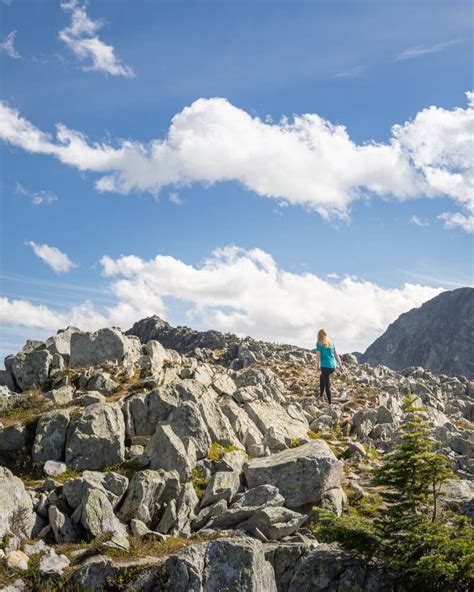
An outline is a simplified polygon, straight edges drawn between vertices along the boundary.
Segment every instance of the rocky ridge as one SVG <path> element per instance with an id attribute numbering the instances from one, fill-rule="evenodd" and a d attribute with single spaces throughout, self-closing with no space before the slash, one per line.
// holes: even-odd
<path id="1" fill-rule="evenodd" d="M 403 314 L 389 326 L 385 332 L 358 357 L 360 361 L 374 366 L 384 364 L 396 370 L 402 370 L 407 366 L 416 364 L 434 372 L 455 375 L 461 374 L 474 379 L 474 288 L 466 287 L 442 293 L 422 305 Z"/>
<path id="2" fill-rule="evenodd" d="M 474 383 L 467 378 L 436 374 L 415 366 L 400 373 L 383 366 L 360 365 L 352 355 L 344 355 L 345 373 L 334 376 L 334 403 L 331 407 L 315 396 L 314 354 L 309 350 L 183 328 L 175 329 L 157 317 L 142 320 L 125 334 L 115 327 L 89 333 L 70 327 L 44 342 L 28 342 L 20 353 L 6 358 L 0 390 L 0 562 L 0 583 L 7 589 L 69 589 L 204 591 L 232 590 L 293 592 L 349 589 L 380 592 L 393 589 L 378 566 L 367 567 L 335 545 L 319 544 L 311 530 L 314 506 L 322 506 L 340 515 L 348 504 L 373 504 L 378 490 L 371 484 L 369 469 L 393 445 L 402 419 L 401 404 L 404 393 L 411 391 L 424 403 L 432 430 L 458 478 L 448 483 L 443 492 L 442 503 L 473 517 L 474 467 L 473 457 Z"/>

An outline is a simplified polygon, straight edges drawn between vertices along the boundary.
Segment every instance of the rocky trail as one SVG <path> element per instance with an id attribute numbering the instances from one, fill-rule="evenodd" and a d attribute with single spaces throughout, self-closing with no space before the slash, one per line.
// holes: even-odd
<path id="1" fill-rule="evenodd" d="M 170 325 L 155 316 L 136 323 L 126 334 L 113 327 L 89 334 L 70 327 L 44 342 L 28 342 L 22 351 L 6 358 L 0 377 L 0 590 L 67 590 L 316 592 L 344 590 L 382 592 L 394 589 L 377 565 L 369 568 L 336 545 L 319 543 L 312 530 L 316 507 L 323 507 L 338 515 L 352 507 L 364 512 L 379 503 L 379 489 L 371 483 L 371 470 L 392 447 L 402 420 L 402 396 L 411 391 L 424 404 L 433 434 L 457 476 L 444 486 L 441 503 L 472 518 L 474 514 L 474 382 L 464 377 L 435 374 L 418 367 L 396 372 L 386 367 L 359 364 L 353 355 L 344 355 L 344 373 L 333 375 L 333 405 L 316 397 L 315 355 L 309 350 Z"/>

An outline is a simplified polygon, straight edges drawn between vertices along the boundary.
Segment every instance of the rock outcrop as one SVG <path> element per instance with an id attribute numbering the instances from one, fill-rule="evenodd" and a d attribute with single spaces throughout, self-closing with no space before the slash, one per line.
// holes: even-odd
<path id="1" fill-rule="evenodd" d="M 403 314 L 389 326 L 385 333 L 369 346 L 359 360 L 373 366 L 381 364 L 397 370 L 402 370 L 410 366 L 421 366 L 430 371 L 450 375 L 462 375 L 474 379 L 474 288 L 467 287 L 441 293 L 421 306 Z"/>
<path id="2" fill-rule="evenodd" d="M 333 375 L 333 406 L 314 396 L 316 381 L 313 351 L 169 325 L 157 317 L 138 322 L 127 335 L 115 328 L 86 333 L 72 327 L 43 342 L 28 342 L 20 353 L 6 358 L 0 398 L 0 557 L 11 587 L 31 589 L 33 564 L 36 576 L 63 589 L 126 590 L 130 591 L 271 592 L 338 591 L 392 592 L 391 583 L 376 566 L 368 566 L 336 545 L 318 544 L 313 528 L 319 507 L 341 516 L 347 507 L 376 495 L 369 471 L 397 440 L 403 419 L 402 402 L 405 394 L 412 391 L 424 406 L 432 434 L 456 475 L 439 493 L 440 507 L 473 517 L 474 447 L 474 382 L 463 376 L 449 376 L 413 366 L 400 373 L 386 366 L 359 365 L 354 356 L 344 355 L 345 373 Z"/>

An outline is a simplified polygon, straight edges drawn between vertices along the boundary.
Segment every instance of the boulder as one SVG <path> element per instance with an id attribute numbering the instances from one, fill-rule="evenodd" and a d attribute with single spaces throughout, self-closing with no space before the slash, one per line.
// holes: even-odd
<path id="1" fill-rule="evenodd" d="M 17 569 L 25 572 L 28 568 L 29 558 L 23 551 L 19 550 L 14 550 L 6 554 L 5 559 L 6 564 L 8 568 L 13 569 Z"/>
<path id="2" fill-rule="evenodd" d="M 15 381 L 12 373 L 6 370 L 0 370 L 0 386 L 8 388 L 11 391 L 15 391 L 16 387 Z"/>
<path id="3" fill-rule="evenodd" d="M 366 592 L 394 592 L 395 586 L 393 579 L 376 567 L 367 567 L 364 562 L 355 556 L 341 550 L 337 545 L 320 544 L 302 560 L 296 570 L 289 585 L 288 592 L 335 592 L 339 591 Z"/>
<path id="4" fill-rule="evenodd" d="M 155 432 L 146 448 L 145 453 L 150 458 L 150 469 L 177 470 L 181 480 L 186 481 L 190 478 L 192 471 L 196 464 L 195 454 L 189 454 L 181 441 L 177 436 L 170 425 L 158 425 Z"/>
<path id="5" fill-rule="evenodd" d="M 84 498 L 75 513 L 76 517 L 80 516 L 80 521 L 83 527 L 94 537 L 105 535 L 110 537 L 109 542 L 111 545 L 125 548 L 129 547 L 126 528 L 115 515 L 112 506 L 105 493 L 99 489 L 89 489 L 86 493 Z"/>
<path id="6" fill-rule="evenodd" d="M 124 415 L 127 435 L 130 438 L 141 435 L 153 435 L 156 429 L 156 425 L 166 421 L 171 412 L 178 407 L 180 398 L 175 386 L 168 385 L 144 394 L 138 394 L 128 398 L 123 404 L 122 409 Z"/>
<path id="7" fill-rule="evenodd" d="M 54 536 L 55 543 L 75 543 L 78 539 L 78 530 L 71 517 L 60 510 L 57 506 L 52 504 L 48 508 L 48 521 Z"/>
<path id="8" fill-rule="evenodd" d="M 37 422 L 35 438 L 32 449 L 32 458 L 35 463 L 42 464 L 49 460 L 60 461 L 64 461 L 67 429 L 70 417 L 69 412 L 65 410 L 57 410 L 40 415 Z"/>
<path id="9" fill-rule="evenodd" d="M 28 353 L 22 352 L 15 357 L 12 364 L 12 372 L 16 382 L 21 390 L 29 389 L 34 386 L 40 386 L 44 384 L 48 378 L 52 360 L 52 356 L 47 349 L 37 349 Z"/>
<path id="10" fill-rule="evenodd" d="M 149 340 L 145 347 L 145 352 L 150 358 L 150 369 L 154 372 L 158 372 L 162 369 L 164 364 L 168 359 L 167 350 L 162 346 L 160 342 L 155 340 Z"/>
<path id="11" fill-rule="evenodd" d="M 307 520 L 307 516 L 282 507 L 269 507 L 260 509 L 256 512 L 245 522 L 239 525 L 237 528 L 251 532 L 257 529 L 269 540 L 277 540 L 295 533 L 302 525 Z"/>
<path id="12" fill-rule="evenodd" d="M 197 458 L 202 459 L 206 456 L 212 443 L 208 430 L 197 405 L 191 401 L 184 401 L 180 406 L 173 410 L 168 419 L 168 421 L 172 427 L 176 435 L 182 440 L 185 447 L 191 439 L 195 446 Z"/>
<path id="13" fill-rule="evenodd" d="M 446 482 L 442 485 L 439 496 L 442 503 L 452 509 L 462 513 L 474 519 L 474 482 L 460 479 L 454 479 Z"/>
<path id="14" fill-rule="evenodd" d="M 125 427 L 121 409 L 114 405 L 98 403 L 87 407 L 75 415 L 71 420 L 67 433 L 65 458 L 68 466 L 78 471 L 86 469 L 100 470 L 108 466 L 123 462 L 125 458 Z"/>
<path id="15" fill-rule="evenodd" d="M 111 471 L 104 473 L 93 471 L 84 471 L 80 477 L 67 480 L 63 486 L 63 493 L 70 507 L 76 509 L 81 503 L 87 492 L 92 489 L 100 489 L 106 496 L 114 509 L 117 506 L 127 490 L 129 483 L 128 479 L 124 476 Z"/>
<path id="16" fill-rule="evenodd" d="M 4 428 L 0 428 L 0 453 L 10 453 L 23 451 L 27 448 L 29 439 L 29 431 L 26 425 L 18 423 L 16 423 Z"/>
<path id="17" fill-rule="evenodd" d="M 222 411 L 228 419 L 235 434 L 244 447 L 248 454 L 254 457 L 262 456 L 266 452 L 266 447 L 263 440 L 263 435 L 244 410 L 231 398 L 223 398 L 219 403 Z"/>
<path id="18" fill-rule="evenodd" d="M 113 393 L 118 387 L 118 383 L 114 381 L 111 377 L 109 373 L 105 372 L 98 372 L 89 379 L 87 383 L 87 390 L 92 391 L 96 391 L 108 395 Z"/>
<path id="19" fill-rule="evenodd" d="M 74 333 L 79 333 L 80 331 L 77 327 L 69 326 L 65 329 L 60 329 L 55 336 L 51 337 L 46 340 L 45 345 L 47 350 L 52 354 L 60 354 L 65 360 L 67 362 L 69 361 L 70 353 L 71 335 Z"/>
<path id="20" fill-rule="evenodd" d="M 0 541 L 6 533 L 14 531 L 13 534 L 20 536 L 30 537 L 33 531 L 36 520 L 32 500 L 21 480 L 15 476 L 6 468 L 0 466 Z"/>
<path id="21" fill-rule="evenodd" d="M 192 484 L 189 482 L 183 484 L 178 495 L 169 499 L 162 517 L 156 529 L 161 533 L 183 536 L 188 536 L 191 532 L 191 523 L 195 517 L 195 511 L 199 503 L 199 500 Z"/>
<path id="22" fill-rule="evenodd" d="M 41 557 L 38 566 L 38 571 L 41 576 L 46 577 L 59 578 L 70 565 L 70 561 L 65 554 L 58 555 L 55 550 L 51 548 Z"/>
<path id="23" fill-rule="evenodd" d="M 130 481 L 127 492 L 119 511 L 117 515 L 122 521 L 127 523 L 134 519 L 142 521 L 145 525 L 149 526 L 154 522 L 160 508 L 159 500 L 166 484 L 163 475 L 157 471 L 146 469 L 135 473 Z"/>
<path id="24" fill-rule="evenodd" d="M 302 411 L 292 405 L 285 409 L 281 404 L 276 401 L 271 400 L 261 401 L 257 400 L 245 404 L 244 409 L 250 418 L 264 436 L 264 443 L 273 451 L 277 451 L 282 450 L 291 446 L 292 441 L 297 440 L 305 442 L 309 440 L 308 436 L 309 426 L 308 422 Z"/>
<path id="25" fill-rule="evenodd" d="M 176 592 L 216 592 L 236 590 L 243 592 L 277 592 L 273 567 L 265 558 L 264 548 L 260 541 L 245 537 L 223 538 L 190 546 L 168 559 L 164 566 L 164 572 L 167 576 L 164 589 Z"/>
<path id="26" fill-rule="evenodd" d="M 105 403 L 107 398 L 99 392 L 93 391 L 89 391 L 75 398 L 74 403 L 81 406 L 86 407 L 93 404 L 100 403 Z"/>
<path id="27" fill-rule="evenodd" d="M 282 506 L 285 501 L 276 487 L 269 485 L 261 485 L 246 492 L 226 511 L 216 517 L 212 522 L 212 527 L 217 528 L 231 528 L 251 517 L 255 513 L 264 508 L 277 507 Z"/>
<path id="28" fill-rule="evenodd" d="M 285 450 L 270 456 L 252 460 L 244 466 L 244 472 L 250 488 L 266 484 L 275 485 L 285 499 L 288 507 L 293 508 L 306 504 L 320 502 L 325 491 L 334 487 L 339 487 L 342 473 L 342 462 L 338 460 L 324 440 L 314 440 L 310 443 L 291 449 Z"/>
<path id="29" fill-rule="evenodd" d="M 44 474 L 50 477 L 53 477 L 65 473 L 67 470 L 67 465 L 62 462 L 51 460 L 45 462 L 43 469 Z"/>
<path id="30" fill-rule="evenodd" d="M 201 502 L 201 508 L 212 504 L 224 498 L 228 503 L 232 501 L 240 486 L 240 472 L 219 471 L 213 474 L 207 486 Z"/>
<path id="31" fill-rule="evenodd" d="M 73 401 L 74 395 L 74 388 L 68 385 L 64 385 L 56 389 L 51 390 L 44 394 L 45 398 L 55 405 L 67 405 Z"/>
<path id="32" fill-rule="evenodd" d="M 124 336 L 118 328 L 104 328 L 93 333 L 85 332 L 72 333 L 70 341 L 70 367 L 74 368 L 79 367 L 95 366 L 107 362 L 121 363 L 129 348 L 126 336 Z"/>

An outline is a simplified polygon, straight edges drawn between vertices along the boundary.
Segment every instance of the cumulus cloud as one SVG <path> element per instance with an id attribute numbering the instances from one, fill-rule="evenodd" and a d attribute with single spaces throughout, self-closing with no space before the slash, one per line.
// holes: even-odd
<path id="1" fill-rule="evenodd" d="M 133 77 L 134 73 L 131 67 L 124 65 L 116 55 L 113 47 L 103 42 L 96 34 L 103 26 L 103 21 L 90 19 L 86 11 L 86 4 L 81 4 L 76 0 L 71 0 L 60 3 L 63 10 L 71 13 L 71 24 L 59 32 L 59 37 L 74 53 L 80 60 L 89 62 L 82 70 L 87 71 L 100 71 L 114 76 Z"/>
<path id="2" fill-rule="evenodd" d="M 57 273 L 66 273 L 72 270 L 77 265 L 72 261 L 71 261 L 67 255 L 55 247 L 48 246 L 47 244 L 38 244 L 32 241 L 28 241 L 26 244 L 32 248 L 35 254 Z"/>
<path id="3" fill-rule="evenodd" d="M 14 46 L 15 37 L 16 35 L 16 31 L 11 31 L 0 44 L 0 51 L 6 53 L 10 58 L 14 59 L 18 59 L 21 57 L 20 55 Z"/>
<path id="4" fill-rule="evenodd" d="M 442 289 L 407 283 L 399 288 L 385 288 L 361 279 L 333 275 L 329 281 L 312 273 L 291 273 L 279 267 L 271 255 L 259 249 L 245 250 L 232 246 L 214 251 L 201 266 L 193 266 L 173 257 L 160 255 L 148 261 L 135 256 L 125 256 L 115 259 L 106 256 L 101 259 L 102 275 L 110 280 L 109 289 L 116 297 L 116 305 L 98 310 L 90 300 L 61 314 L 43 306 L 36 306 L 27 301 L 3 299 L 0 303 L 0 322 L 55 330 L 68 324 L 73 324 L 85 329 L 94 329 L 108 325 L 118 325 L 127 328 L 140 318 L 154 314 L 167 318 L 170 302 L 179 301 L 186 312 L 186 321 L 191 325 L 254 336 L 258 338 L 312 347 L 316 331 L 323 325 L 329 330 L 341 351 L 362 350 L 402 313 L 437 295 Z"/>
<path id="5" fill-rule="evenodd" d="M 438 219 L 444 221 L 445 227 L 449 229 L 460 228 L 468 233 L 473 234 L 474 232 L 474 215 L 466 215 L 461 213 L 445 212 L 438 216 Z"/>
<path id="6" fill-rule="evenodd" d="M 58 124 L 55 138 L 41 131 L 6 104 L 0 105 L 0 139 L 31 152 L 53 155 L 65 164 L 104 175 L 95 184 L 100 191 L 113 191 L 126 194 L 132 191 L 148 191 L 156 195 L 166 186 L 178 187 L 195 183 L 210 184 L 228 181 L 234 181 L 264 197 L 276 199 L 278 203 L 297 204 L 316 211 L 325 217 L 333 216 L 348 217 L 350 203 L 364 195 L 392 196 L 399 199 L 419 197 L 449 196 L 465 207 L 474 208 L 474 111 L 472 103 L 474 94 L 468 93 L 469 107 L 450 110 L 436 107 L 425 108 L 411 121 L 393 126 L 391 139 L 386 143 L 355 144 L 344 125 L 335 125 L 315 114 L 296 116 L 291 120 L 284 118 L 278 123 L 263 121 L 221 98 L 199 99 L 174 117 L 166 137 L 147 144 L 127 140 L 113 145 L 109 143 L 92 143 L 81 133 Z"/>

